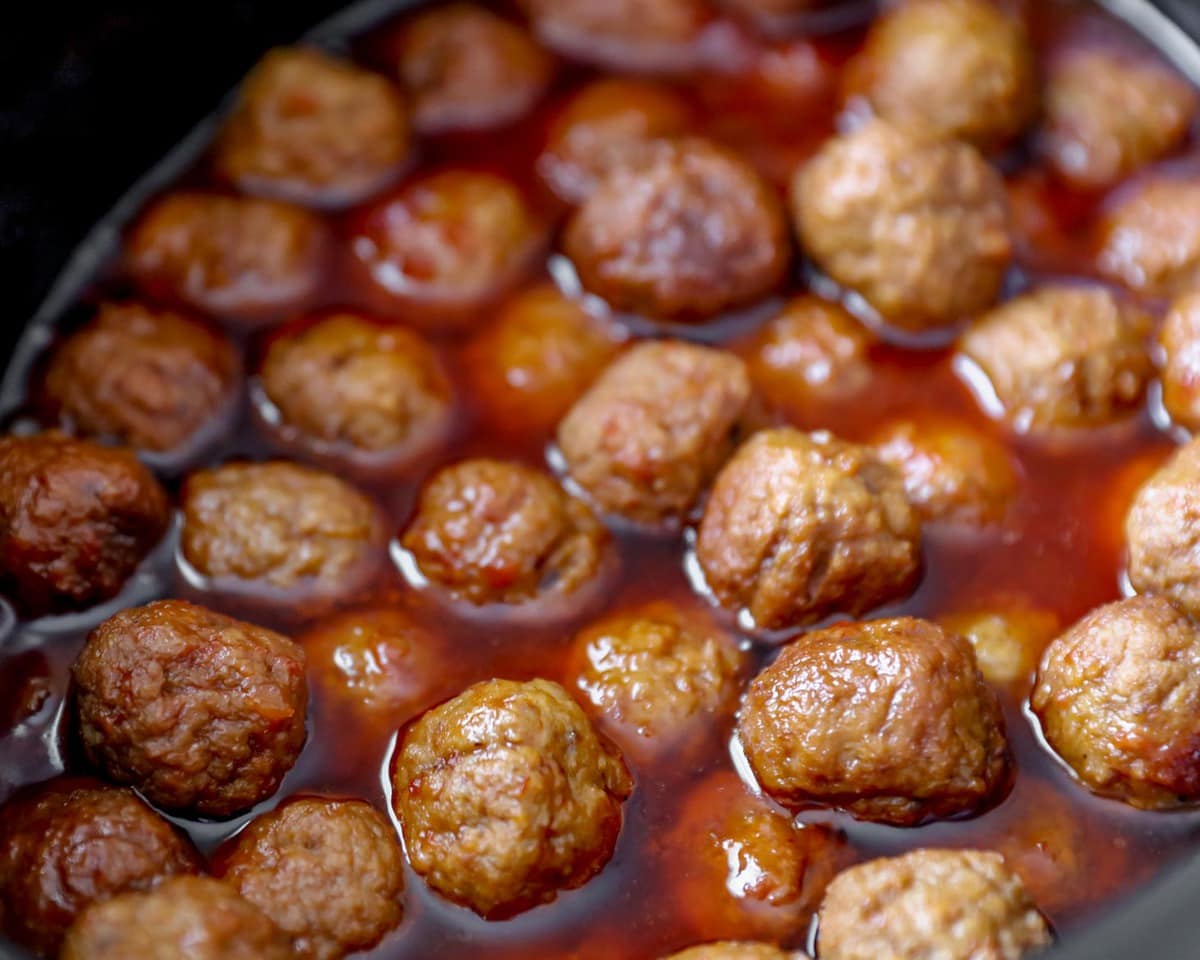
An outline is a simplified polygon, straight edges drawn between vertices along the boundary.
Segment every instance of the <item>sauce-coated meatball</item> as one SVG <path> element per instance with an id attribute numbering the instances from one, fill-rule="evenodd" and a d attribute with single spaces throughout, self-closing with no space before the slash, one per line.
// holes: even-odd
<path id="1" fill-rule="evenodd" d="M 612 363 L 562 420 L 556 436 L 568 474 L 601 510 L 649 525 L 683 518 L 696 504 L 704 489 L 732 450 L 734 435 L 751 401 L 751 387 L 743 361 L 724 351 L 673 341 L 639 343 Z"/>
<path id="2" fill-rule="evenodd" d="M 1102 272 L 1133 290 L 1151 297 L 1171 298 L 1200 285 L 1200 179 L 1180 179 L 1160 178 L 1151 180 L 1121 198 L 1100 225 L 1097 262 Z"/>
<path id="3" fill-rule="evenodd" d="M 600 740 L 582 710 L 559 685 L 542 680 L 523 683 L 495 680 L 479 684 L 431 711 L 406 730 L 395 760 L 393 801 L 412 866 L 435 890 L 487 917 L 498 918 L 553 899 L 559 891 L 580 886 L 600 870 L 612 854 L 622 819 L 622 804 L 633 785 L 621 758 Z"/>
<path id="4" fill-rule="evenodd" d="M 821 908 L 818 946 L 822 960 L 929 960 L 1019 960 L 1051 942 L 1051 933 L 1016 874 L 1007 867 L 1002 856 L 990 852 L 923 849 L 892 859 L 875 860 L 849 869 L 833 880 Z"/>
<path id="5" fill-rule="evenodd" d="M 1200 290 L 1181 295 L 1173 302 L 1160 331 L 1159 340 L 1164 359 L 1161 375 L 1163 405 L 1174 422 L 1194 431 L 1200 429 Z"/>
<path id="6" fill-rule="evenodd" d="M 778 659 L 753 681 L 743 704 L 738 730 L 748 761 L 768 795 L 789 805 L 833 804 L 862 819 L 905 826 L 976 811 L 996 797 L 1008 780 L 1008 754 L 1004 722 L 997 699 L 984 680 L 969 643 L 931 623 L 910 618 L 836 625 L 807 635 L 787 645 Z"/>
<path id="7" fill-rule="evenodd" d="M 827 437 L 784 428 L 760 432 L 744 444 L 717 477 L 699 527 L 695 551 L 709 587 L 724 607 L 748 612 L 758 629 L 769 630 L 812 624 L 836 612 L 858 615 L 907 594 L 917 582 L 921 563 L 921 538 L 918 517 L 908 501 L 901 475 L 878 459 L 870 449 Z"/>
<path id="8" fill-rule="evenodd" d="M 310 48 L 282 48 L 268 53 L 242 84 L 238 100 L 217 145 L 215 160 L 217 172 L 246 192 L 321 207 L 349 206 L 379 191 L 399 174 L 408 161 L 410 149 L 407 110 L 400 93 L 384 78 Z"/>
<path id="9" fill-rule="evenodd" d="M 793 211 L 803 245 L 816 263 L 838 283 L 860 294 L 890 325 L 915 333 L 950 326 L 993 304 L 1000 291 L 1012 254 L 1005 184 L 973 147 L 962 143 L 937 140 L 875 120 L 856 131 L 830 140 L 816 157 L 798 171 L 793 182 Z"/>
<path id="10" fill-rule="evenodd" d="M 1102 426 L 1132 415 L 1140 407 L 1153 370 L 1148 341 L 1153 321 L 1141 308 L 1099 287 L 1047 286 L 1021 296 L 989 312 L 970 327 L 960 340 L 960 351 L 986 374 L 1006 421 L 1019 432 L 1039 432 Z"/>
<path id="11" fill-rule="evenodd" d="M 562 242 L 585 287 L 616 309 L 670 321 L 702 321 L 728 309 L 752 303 L 776 291 L 786 277 L 791 254 L 786 218 L 775 192 L 747 162 L 726 149 L 698 139 L 658 140 L 615 168 L 597 186 L 568 225 Z"/>
<path id="12" fill-rule="evenodd" d="M 402 916 L 403 854 L 394 829 L 387 818 L 363 801 L 296 798 L 253 820 L 237 835 L 230 849 L 218 855 L 215 872 L 291 937 L 294 954 L 300 960 L 338 960 L 352 953 L 370 949 L 399 924 Z"/>
<path id="13" fill-rule="evenodd" d="M 30 436 L 0 437 L 0 590 L 24 613 L 32 615 L 87 607 L 115 596 L 167 529 L 170 513 L 166 494 L 150 472 L 130 453 L 51 432 Z"/>
<path id="14" fill-rule="evenodd" d="M 786 952 L 773 945 L 764 943 L 721 941 L 688 948 L 672 954 L 663 960 L 807 960 L 807 955 L 792 951 Z"/>
<path id="15" fill-rule="evenodd" d="M 130 790 L 112 787 L 84 778 L 61 778 L 21 791 L 0 810 L 0 926 L 9 937 L 42 955 L 54 955 L 69 926 L 87 906 L 125 892 L 150 889 L 169 875 L 199 872 L 199 857 L 188 841 Z"/>
<path id="16" fill-rule="evenodd" d="M 307 699 L 304 655 L 300 648 L 283 636 L 182 601 L 165 600 L 120 612 L 94 628 L 72 669 L 82 744 L 89 760 L 114 781 L 136 787 L 148 800 L 164 809 L 220 818 L 244 811 L 273 794 L 304 746 Z"/>
<path id="17" fill-rule="evenodd" d="M 988 682 L 1021 698 L 1029 692 L 1038 663 L 1045 648 L 1060 630 L 1060 619 L 1053 612 L 1016 602 L 975 610 L 960 611 L 939 617 L 938 622 L 945 629 L 966 639 L 973 648 L 980 671 Z"/>

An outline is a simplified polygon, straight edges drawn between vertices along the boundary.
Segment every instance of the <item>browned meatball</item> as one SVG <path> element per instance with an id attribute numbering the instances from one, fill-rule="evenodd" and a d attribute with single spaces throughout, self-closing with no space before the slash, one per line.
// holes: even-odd
<path id="1" fill-rule="evenodd" d="M 566 470 L 600 509 L 641 523 L 654 524 L 682 519 L 696 504 L 699 497 L 732 449 L 734 434 L 749 405 L 752 391 L 743 361 L 726 352 L 676 341 L 638 343 L 615 361 L 572 408 L 558 426 L 557 439 Z"/>
<path id="2" fill-rule="evenodd" d="M 133 302 L 104 304 L 93 320 L 62 343 L 53 354 L 46 371 L 42 393 L 47 412 L 59 424 L 89 436 L 114 439 L 135 448 L 156 453 L 175 452 L 212 433 L 235 403 L 241 370 L 240 357 L 231 343 L 217 332 L 190 317 Z"/>
<path id="3" fill-rule="evenodd" d="M 120 612 L 94 628 L 72 669 L 82 743 L 89 760 L 116 782 L 135 786 L 148 800 L 165 809 L 220 818 L 239 813 L 272 795 L 304 746 L 307 692 L 303 651 L 284 636 L 182 601 L 165 600 Z"/>
<path id="4" fill-rule="evenodd" d="M 520 683 L 495 679 L 471 687 L 454 699 L 432 710 L 406 730 L 395 761 L 393 800 L 412 867 L 437 891 L 489 918 L 508 916 L 554 898 L 559 891 L 580 886 L 601 869 L 611 856 L 622 821 L 622 804 L 633 785 L 621 758 L 600 740 L 582 710 L 559 685 L 543 680 Z"/>
<path id="5" fill-rule="evenodd" d="M 831 804 L 845 809 L 857 818 L 904 826 L 974 812 L 996 797 L 1008 780 L 1008 753 L 1004 722 L 996 696 L 981 675 L 969 643 L 931 623 L 910 617 L 834 626 L 808 635 L 787 645 L 777 660 L 753 681 L 743 705 L 738 729 L 746 756 L 765 791 L 788 805 Z"/>
<path id="6" fill-rule="evenodd" d="M 760 432 L 744 444 L 717 477 L 699 527 L 695 551 L 709 586 L 722 606 L 747 612 L 758 629 L 771 630 L 812 624 L 836 612 L 858 615 L 907 594 L 916 584 L 922 560 L 919 519 L 907 500 L 901 475 L 880 461 L 870 449 L 821 435 L 784 428 Z"/>
<path id="7" fill-rule="evenodd" d="M 288 937 L 254 906 L 245 900 L 229 884 L 207 877 L 184 877 L 169 880 L 150 893 L 128 893 L 87 910 L 76 923 L 67 936 L 60 960 L 248 960 L 290 960 L 294 957 Z"/>
<path id="8" fill-rule="evenodd" d="M 980 671 L 989 682 L 1022 698 L 1028 693 L 1042 652 L 1060 630 L 1059 617 L 1052 612 L 1017 601 L 947 614 L 938 618 L 938 622 L 945 629 L 966 639 L 973 647 Z"/>
<path id="9" fill-rule="evenodd" d="M 22 791 L 0 809 L 0 925 L 10 938 L 42 955 L 53 956 L 69 926 L 87 906 L 124 892 L 150 889 L 168 875 L 199 872 L 199 858 L 190 843 L 130 790 L 112 787 L 82 777 L 59 778 Z"/>
<path id="10" fill-rule="evenodd" d="M 585 503 L 566 494 L 549 476 L 519 463 L 475 458 L 443 469 L 422 490 L 415 517 L 401 539 L 423 577 L 455 596 L 476 605 L 499 603 L 518 605 L 538 600 L 568 598 L 596 580 L 608 558 L 609 536 Z"/>
<path id="11" fill-rule="evenodd" d="M 406 467 L 436 449 L 449 435 L 455 406 L 452 386 L 437 352 L 421 337 L 399 326 L 377 322 L 353 313 L 336 313 L 274 339 L 266 351 L 260 375 L 262 392 L 273 408 L 269 420 L 283 440 L 318 458 L 359 468 L 396 469 Z"/>
<path id="12" fill-rule="evenodd" d="M 1033 118 L 1038 106 L 1037 78 L 1033 51 L 1022 24 L 987 0 L 911 0 L 893 6 L 873 24 L 861 53 L 849 68 L 849 94 L 864 96 L 878 115 L 900 126 L 911 126 L 933 136 L 965 140 L 982 148 L 998 147 L 1018 137 Z"/>
<path id="13" fill-rule="evenodd" d="M 619 167 L 634 161 L 651 141 L 683 135 L 691 124 L 692 117 L 686 103 L 668 88 L 643 80 L 612 78 L 593 82 L 575 94 L 555 120 L 545 149 L 538 161 L 538 170 L 543 178 L 560 198 L 569 203 L 579 203 L 587 199 L 602 180 Z"/>
<path id="14" fill-rule="evenodd" d="M 53 433 L 0 437 L 0 590 L 23 612 L 30 615 L 83 608 L 113 597 L 166 531 L 170 514 L 166 494 L 150 472 L 130 453 Z"/>
<path id="15" fill-rule="evenodd" d="M 1177 179 L 1160 178 L 1150 180 L 1137 189 L 1122 196 L 1100 225 L 1097 261 L 1102 272 L 1137 292 L 1153 297 L 1170 298 L 1200 285 L 1200 179 Z"/>
<path id="16" fill-rule="evenodd" d="M 816 263 L 838 283 L 860 294 L 890 325 L 915 333 L 950 326 L 991 305 L 999 294 L 1012 252 L 1006 194 L 1001 178 L 972 147 L 962 143 L 943 141 L 874 120 L 856 131 L 833 139 L 794 176 L 792 198 L 794 215 L 803 245 Z"/>
<path id="17" fill-rule="evenodd" d="M 624 164 L 617 165 L 596 187 L 568 225 L 562 242 L 585 287 L 617 309 L 671 321 L 702 321 L 728 309 L 752 303 L 776 291 L 786 277 L 791 254 L 786 218 L 774 191 L 748 163 L 726 149 L 699 139 L 655 141 Z"/>
<path id="18" fill-rule="evenodd" d="M 960 341 L 960 351 L 986 374 L 1004 419 L 1019 432 L 1037 432 L 1102 426 L 1130 415 L 1140 407 L 1153 370 L 1148 341 L 1153 321 L 1143 310 L 1100 287 L 1046 286 L 1021 296 L 988 313 L 969 328 Z"/>
<path id="19" fill-rule="evenodd" d="M 1181 295 L 1173 302 L 1160 331 L 1159 342 L 1165 361 L 1161 372 L 1162 402 L 1173 421 L 1192 431 L 1200 429 L 1200 290 Z"/>
<path id="20" fill-rule="evenodd" d="M 400 94 L 386 79 L 310 48 L 283 48 L 269 52 L 243 82 L 238 99 L 216 146 L 215 165 L 218 173 L 247 192 L 319 207 L 345 207 L 376 193 L 399 174 L 409 158 L 410 142 L 406 107 Z"/>
<path id="21" fill-rule="evenodd" d="M 553 75 L 553 61 L 519 26 L 474 3 L 457 2 L 424 11 L 405 24 L 395 42 L 394 59 L 396 71 L 413 104 L 413 123 L 419 131 L 430 134 L 505 126 L 526 114 L 543 95 Z"/>
<path id="22" fill-rule="evenodd" d="M 821 908 L 818 946 L 822 960 L 922 960 L 935 956 L 941 960 L 1018 960 L 1052 941 L 1051 933 L 1016 874 L 1007 867 L 1002 856 L 991 852 L 923 849 L 899 857 L 872 861 L 849 869 L 832 882 Z"/>
<path id="23" fill-rule="evenodd" d="M 191 570 L 219 589 L 280 593 L 303 590 L 308 597 L 345 598 L 355 593 L 377 568 L 386 535 L 379 510 L 369 498 L 332 474 L 280 461 L 263 463 L 233 463 L 191 474 L 185 483 L 182 500 L 181 556 Z"/>
<path id="24" fill-rule="evenodd" d="M 1174 149 L 1184 140 L 1198 104 L 1194 90 L 1158 58 L 1122 51 L 1111 45 L 1098 45 L 1084 47 L 1072 46 L 1050 60 L 1045 89 L 1045 117 L 1039 148 L 1059 176 L 1083 188 L 1104 188 Z"/>
<path id="25" fill-rule="evenodd" d="M 239 198 L 199 193 L 174 193 L 155 203 L 135 226 L 127 241 L 126 263 L 134 279 L 150 296 L 244 323 L 260 322 L 303 307 L 315 294 L 324 280 L 330 244 L 328 232 L 319 218 L 299 208 L 268 200 Z"/>
<path id="26" fill-rule="evenodd" d="M 215 873 L 235 888 L 291 938 L 294 955 L 301 960 L 339 960 L 349 954 L 370 949 L 399 924 L 402 916 L 403 856 L 396 833 L 387 818 L 363 801 L 296 798 L 250 822 L 236 837 L 231 849 L 218 856 Z"/>
<path id="27" fill-rule="evenodd" d="M 786 952 L 771 944 L 761 943 L 724 941 L 695 946 L 672 954 L 663 960 L 807 960 L 807 955 L 791 951 Z"/>

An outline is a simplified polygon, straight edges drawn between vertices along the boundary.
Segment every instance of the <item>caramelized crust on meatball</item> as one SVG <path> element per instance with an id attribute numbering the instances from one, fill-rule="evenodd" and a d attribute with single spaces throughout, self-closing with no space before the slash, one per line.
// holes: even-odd
<path id="1" fill-rule="evenodd" d="M 1200 285 L 1200 179 L 1158 177 L 1147 181 L 1136 189 L 1123 195 L 1099 225 L 1097 264 L 1103 273 L 1134 291 L 1151 297 L 1172 298 Z"/>
<path id="2" fill-rule="evenodd" d="M 1182 294 L 1173 302 L 1160 331 L 1159 342 L 1165 361 L 1161 373 L 1162 403 L 1174 422 L 1194 431 L 1200 429 L 1200 290 Z"/>

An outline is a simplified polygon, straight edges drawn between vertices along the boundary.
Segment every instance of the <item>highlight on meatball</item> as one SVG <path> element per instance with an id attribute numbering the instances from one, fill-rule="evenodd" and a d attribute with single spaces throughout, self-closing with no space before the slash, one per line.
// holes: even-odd
<path id="1" fill-rule="evenodd" d="M 300 754 L 306 738 L 307 691 L 303 650 L 281 635 L 183 601 L 165 600 L 121 611 L 94 628 L 72 669 L 81 741 L 87 759 L 114 782 L 133 786 L 150 802 L 168 811 L 224 819 L 246 810 L 273 794 Z"/>
<path id="2" fill-rule="evenodd" d="M 399 175 L 410 159 L 410 136 L 407 109 L 401 94 L 384 78 L 312 48 L 279 48 L 268 53 L 244 80 L 235 105 L 218 140 L 214 160 L 217 173 L 245 192 L 312 206 L 338 208 L 352 205 L 378 192 Z"/>
<path id="3" fill-rule="evenodd" d="M 947 631 L 962 637 L 971 644 L 981 673 L 990 684 L 1019 698 L 1024 698 L 1030 690 L 1039 661 L 1047 645 L 1060 632 L 1061 624 L 1055 613 L 1018 600 L 1011 600 L 945 614 L 938 618 L 938 623 Z"/>
<path id="4" fill-rule="evenodd" d="M 777 660 L 755 678 L 743 702 L 738 731 L 748 761 L 765 793 L 787 806 L 831 805 L 845 810 L 858 819 L 905 826 L 977 812 L 996 799 L 1009 782 L 1009 757 L 1003 717 L 997 699 L 980 672 L 970 644 L 932 623 L 910 617 L 840 625 L 807 634 L 786 646 Z"/>
<path id="5" fill-rule="evenodd" d="M 81 777 L 61 777 L 20 791 L 0 809 L 0 927 L 8 937 L 41 955 L 54 956 L 67 929 L 87 906 L 126 892 L 151 889 L 168 876 L 199 872 L 200 858 L 188 840 L 129 790 Z"/>
<path id="6" fill-rule="evenodd" d="M 1018 960 L 1052 942 L 1051 932 L 1021 882 L 999 854 L 990 852 L 920 849 L 896 858 L 876 860 L 850 868 L 834 879 L 821 906 L 818 945 L 821 960 L 878 960 L 883 957 L 911 960 L 928 957 Z"/>
<path id="7" fill-rule="evenodd" d="M 752 304 L 778 291 L 787 276 L 791 258 L 791 243 L 782 205 L 769 184 L 746 161 L 725 148 L 700 139 L 657 140 L 614 169 L 595 188 L 567 226 L 562 245 L 586 289 L 617 310 L 666 321 L 703 322 L 726 310 Z"/>
<path id="8" fill-rule="evenodd" d="M 1200 290 L 1183 294 L 1172 303 L 1159 333 L 1159 344 L 1164 360 L 1161 371 L 1162 401 L 1164 407 L 1174 422 L 1192 431 L 1200 430 Z"/>
<path id="9" fill-rule="evenodd" d="M 1153 321 L 1145 311 L 1104 288 L 1052 285 L 1035 289 L 987 313 L 964 332 L 959 344 L 960 351 L 984 373 L 999 405 L 996 413 L 1020 434 L 1099 427 L 1126 419 L 1140 409 L 1154 369 L 1148 346 Z"/>
<path id="10" fill-rule="evenodd" d="M 131 452 L 49 432 L 31 436 L 0 436 L 0 591 L 26 616 L 83 609 L 116 596 L 133 573 L 166 532 L 170 516 L 166 492 Z"/>
<path id="11" fill-rule="evenodd" d="M 723 941 L 691 947 L 672 954 L 663 960 L 807 960 L 807 955 L 791 951 L 786 952 L 771 944 L 763 943 Z"/>
<path id="12" fill-rule="evenodd" d="M 745 364 L 731 353 L 677 341 L 639 342 L 615 360 L 563 418 L 558 427 L 557 442 L 567 474 L 600 510 L 647 526 L 681 521 L 692 509 L 733 448 L 735 434 L 751 403 L 751 388 Z"/>
<path id="13" fill-rule="evenodd" d="M 403 853 L 394 829 L 385 816 L 363 801 L 297 797 L 251 821 L 216 859 L 216 875 L 234 887 L 248 901 L 259 908 L 291 940 L 294 956 L 303 960 L 336 960 L 373 947 L 401 922 L 403 911 Z"/>
<path id="14" fill-rule="evenodd" d="M 723 607 L 749 615 L 756 629 L 771 631 L 813 624 L 836 612 L 856 616 L 908 594 L 915 586 L 921 570 L 921 533 L 918 515 L 908 501 L 901 475 L 865 447 L 849 444 L 825 434 L 806 434 L 788 427 L 758 432 L 741 447 L 716 478 L 698 529 L 695 552 L 708 588 Z"/>
<path id="15" fill-rule="evenodd" d="M 632 791 L 632 782 L 620 756 L 600 739 L 582 710 L 559 685 L 541 679 L 524 683 L 496 679 L 475 685 L 406 728 L 394 761 L 392 798 L 412 867 L 434 890 L 490 919 L 502 918 L 554 899 L 559 892 L 581 886 L 602 869 L 611 856 L 622 823 L 622 804 Z"/>
<path id="16" fill-rule="evenodd" d="M 1102 273 L 1138 293 L 1151 297 L 1169 299 L 1200 285 L 1200 179 L 1158 177 L 1148 180 L 1133 190 L 1124 192 L 1100 223 L 1096 262 Z"/>
<path id="17" fill-rule="evenodd" d="M 862 296 L 887 324 L 911 335 L 948 328 L 991 306 L 998 297 L 1013 253 L 1005 183 L 974 148 L 964 143 L 944 141 L 876 119 L 852 133 L 833 138 L 793 177 L 792 211 L 803 246 L 815 263 L 837 283 Z"/>

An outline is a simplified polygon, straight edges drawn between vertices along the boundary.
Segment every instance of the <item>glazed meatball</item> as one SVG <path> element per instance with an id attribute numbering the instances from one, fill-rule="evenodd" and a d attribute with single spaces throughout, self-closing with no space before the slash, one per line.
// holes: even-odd
<path id="1" fill-rule="evenodd" d="M 357 314 L 336 313 L 274 339 L 266 351 L 260 375 L 262 393 L 273 409 L 271 418 L 282 439 L 313 455 L 359 467 L 404 468 L 436 449 L 446 439 L 453 421 L 454 399 L 451 383 L 437 352 L 419 336 L 396 325 L 375 322 Z"/>
<path id="2" fill-rule="evenodd" d="M 863 96 L 879 116 L 899 126 L 913 127 L 935 137 L 962 139 L 985 149 L 1001 146 L 1017 138 L 1033 118 L 1039 104 L 1034 53 L 1021 23 L 987 0 L 910 0 L 893 6 L 876 21 L 869 32 L 863 50 L 849 68 L 849 94 Z"/>
<path id="3" fill-rule="evenodd" d="M 1040 719 L 1047 741 L 1091 790 L 1145 809 L 1162 809 L 1200 800 L 1200 771 L 1194 759 L 1200 738 L 1200 636 L 1195 625 L 1165 598 L 1149 596 L 1121 600 L 1096 609 L 1052 642 L 1041 662 L 1031 704 Z"/>
<path id="4" fill-rule="evenodd" d="M 945 629 L 966 639 L 973 648 L 980 671 L 988 682 L 1021 697 L 1028 693 L 1039 660 L 1046 646 L 1059 633 L 1059 618 L 1052 612 L 1016 602 L 975 610 L 961 611 L 939 617 L 938 622 Z"/>
<path id="5" fill-rule="evenodd" d="M 199 872 L 199 857 L 188 841 L 130 790 L 112 787 L 84 778 L 70 777 L 54 780 L 20 792 L 0 810 L 0 925 L 9 937 L 41 955 L 54 956 L 69 926 L 87 906 L 124 892 L 149 889 L 170 875 Z"/>
<path id="6" fill-rule="evenodd" d="M 1019 880 L 998 853 L 924 849 L 891 859 L 874 860 L 845 871 L 832 882 L 820 911 L 819 952 L 823 960 L 877 960 L 881 957 L 909 960 L 937 957 L 947 960 L 1018 960 L 1052 941 L 1050 931 Z"/>
<path id="7" fill-rule="evenodd" d="M 296 798 L 250 822 L 236 837 L 231 849 L 218 856 L 216 873 L 259 909 L 291 938 L 294 955 L 302 960 L 338 960 L 352 953 L 370 949 L 399 924 L 402 916 L 403 854 L 394 830 L 387 818 L 363 801 Z"/>
<path id="8" fill-rule="evenodd" d="M 579 887 L 599 871 L 611 856 L 622 821 L 622 804 L 633 785 L 621 758 L 600 740 L 581 709 L 559 685 L 542 680 L 519 683 L 495 679 L 471 687 L 452 700 L 432 710 L 405 731 L 395 762 L 393 799 L 411 865 L 437 892 L 490 918 L 505 917 L 554 898 L 559 891 Z"/>
<path id="9" fill-rule="evenodd" d="M 309 597 L 344 598 L 353 595 L 377 568 L 386 536 L 381 515 L 370 499 L 335 476 L 307 467 L 279 461 L 263 463 L 232 463 L 192 474 L 185 483 L 182 498 L 181 556 L 191 570 L 217 587 L 279 594 L 303 589 Z"/>
<path id="10" fill-rule="evenodd" d="M 621 166 L 634 162 L 653 140 L 682 136 L 691 124 L 692 118 L 686 103 L 669 89 L 647 81 L 615 78 L 594 81 L 572 97 L 552 126 L 546 148 L 538 160 L 538 170 L 555 194 L 567 203 L 580 204 L 592 194 L 600 182 Z"/>
<path id="11" fill-rule="evenodd" d="M 103 304 L 95 318 L 64 341 L 52 355 L 46 371 L 41 398 L 52 421 L 88 436 L 114 439 L 132 447 L 157 454 L 178 451 L 217 427 L 236 401 L 241 370 L 240 358 L 232 344 L 217 332 L 190 317 L 132 302 Z"/>
<path id="12" fill-rule="evenodd" d="M 1083 188 L 1103 189 L 1176 148 L 1185 138 L 1197 107 L 1196 95 L 1191 87 L 1160 60 L 1141 55 L 1124 53 L 1111 45 L 1071 48 L 1051 60 L 1046 81 L 1045 118 L 1038 148 L 1061 178 Z"/>
<path id="13" fill-rule="evenodd" d="M 858 818 L 904 826 L 977 811 L 1007 786 L 1008 756 L 1004 722 L 996 696 L 981 675 L 969 643 L 931 623 L 910 617 L 861 623 L 841 624 L 809 634 L 785 647 L 779 658 L 753 681 L 743 704 L 738 730 L 748 761 L 766 792 L 787 805 L 833 804 Z"/>
<path id="14" fill-rule="evenodd" d="M 422 490 L 415 517 L 401 539 L 423 577 L 455 596 L 474 605 L 500 603 L 518 605 L 549 598 L 568 598 L 597 579 L 608 558 L 609 536 L 585 503 L 564 493 L 551 477 L 518 463 L 486 459 L 462 461 L 437 473 Z"/>
<path id="15" fill-rule="evenodd" d="M 236 104 L 216 147 L 215 164 L 218 173 L 246 192 L 318 207 L 347 207 L 379 191 L 398 175 L 409 160 L 410 140 L 406 107 L 399 92 L 384 78 L 310 48 L 289 48 L 270 51 L 243 82 Z"/>
<path id="16" fill-rule="evenodd" d="M 258 323 L 301 308 L 313 298 L 324 280 L 330 245 L 329 234 L 320 219 L 302 209 L 274 201 L 195 193 L 173 193 L 160 200 L 138 221 L 127 241 L 126 264 L 135 281 L 150 297 L 173 302 L 243 324 Z"/>
<path id="17" fill-rule="evenodd" d="M 1004 419 L 1018 432 L 1041 432 L 1102 426 L 1132 415 L 1141 405 L 1153 370 L 1148 341 L 1153 321 L 1144 310 L 1099 287 L 1046 286 L 1021 296 L 988 313 L 969 328 L 960 341 L 960 351 L 986 374 Z"/>
<path id="18" fill-rule="evenodd" d="M 1171 298 L 1200 285 L 1200 180 L 1158 178 L 1148 181 L 1137 189 L 1124 195 L 1101 223 L 1096 262 L 1103 273 L 1139 293 L 1152 297 Z"/>
<path id="19" fill-rule="evenodd" d="M 1200 430 L 1200 291 L 1185 293 L 1173 302 L 1160 331 L 1159 343 L 1165 360 L 1161 373 L 1162 402 L 1173 421 L 1190 430 Z"/>
<path id="20" fill-rule="evenodd" d="M 896 469 L 903 478 L 909 501 L 923 520 L 973 527 L 988 527 L 1004 521 L 1017 491 L 1018 479 L 1013 459 L 1002 444 L 979 430 L 950 419 L 930 419 L 921 421 L 902 420 L 887 424 L 874 434 L 873 443 L 880 460 Z"/>
<path id="21" fill-rule="evenodd" d="M 722 147 L 697 139 L 655 141 L 602 179 L 568 225 L 562 242 L 585 288 L 619 310 L 671 321 L 703 321 L 722 311 L 752 303 L 775 292 L 786 278 L 791 254 L 786 218 L 774 191 L 747 162 Z"/>
<path id="22" fill-rule="evenodd" d="M 291 960 L 295 957 L 288 937 L 254 906 L 240 896 L 229 884 L 207 877 L 182 877 L 168 880 L 152 892 L 126 894 L 91 908 L 80 917 L 67 936 L 60 960 L 264 960 Z"/>
<path id="23" fill-rule="evenodd" d="M 557 441 L 568 474 L 602 511 L 648 525 L 680 520 L 691 510 L 732 449 L 734 434 L 750 403 L 751 387 L 743 361 L 724 351 L 673 341 L 638 343 L 611 364 L 558 425 Z"/>
<path id="24" fill-rule="evenodd" d="M 689 948 L 670 955 L 664 960 L 807 960 L 806 955 L 792 951 L 786 952 L 773 945 L 764 943 L 738 942 L 726 942 L 711 943 Z"/>
<path id="25" fill-rule="evenodd" d="M 852 133 L 834 138 L 794 176 L 792 198 L 794 215 L 802 243 L 817 265 L 838 283 L 860 294 L 888 324 L 912 334 L 950 326 L 992 305 L 999 294 L 1012 254 L 1005 185 L 974 148 L 962 143 L 941 141 L 875 120 Z"/>
<path id="26" fill-rule="evenodd" d="M 424 11 L 404 25 L 396 42 L 394 60 L 399 78 L 412 102 L 414 124 L 418 131 L 429 134 L 505 126 L 529 112 L 544 93 L 553 75 L 553 62 L 524 31 L 511 22 L 474 3 L 457 2 Z"/>
<path id="27" fill-rule="evenodd" d="M 52 433 L 0 437 L 0 591 L 20 610 L 29 616 L 87 607 L 114 597 L 167 530 L 170 510 L 165 492 L 152 475 L 131 453 Z"/>
<path id="28" fill-rule="evenodd" d="M 119 612 L 93 630 L 72 669 L 82 745 L 89 760 L 115 782 L 135 786 L 149 801 L 164 809 L 215 818 L 232 817 L 272 795 L 304 746 L 307 692 L 303 651 L 284 636 L 183 601 L 165 600 Z"/>
<path id="29" fill-rule="evenodd" d="M 917 582 L 921 564 L 921 536 L 917 514 L 909 504 L 901 476 L 868 449 L 822 435 L 785 428 L 760 432 L 744 444 L 717 477 L 700 523 L 695 552 L 710 589 L 724 607 L 747 612 L 758 629 L 773 630 L 815 623 L 834 613 L 860 614 L 908 594 Z"/>

